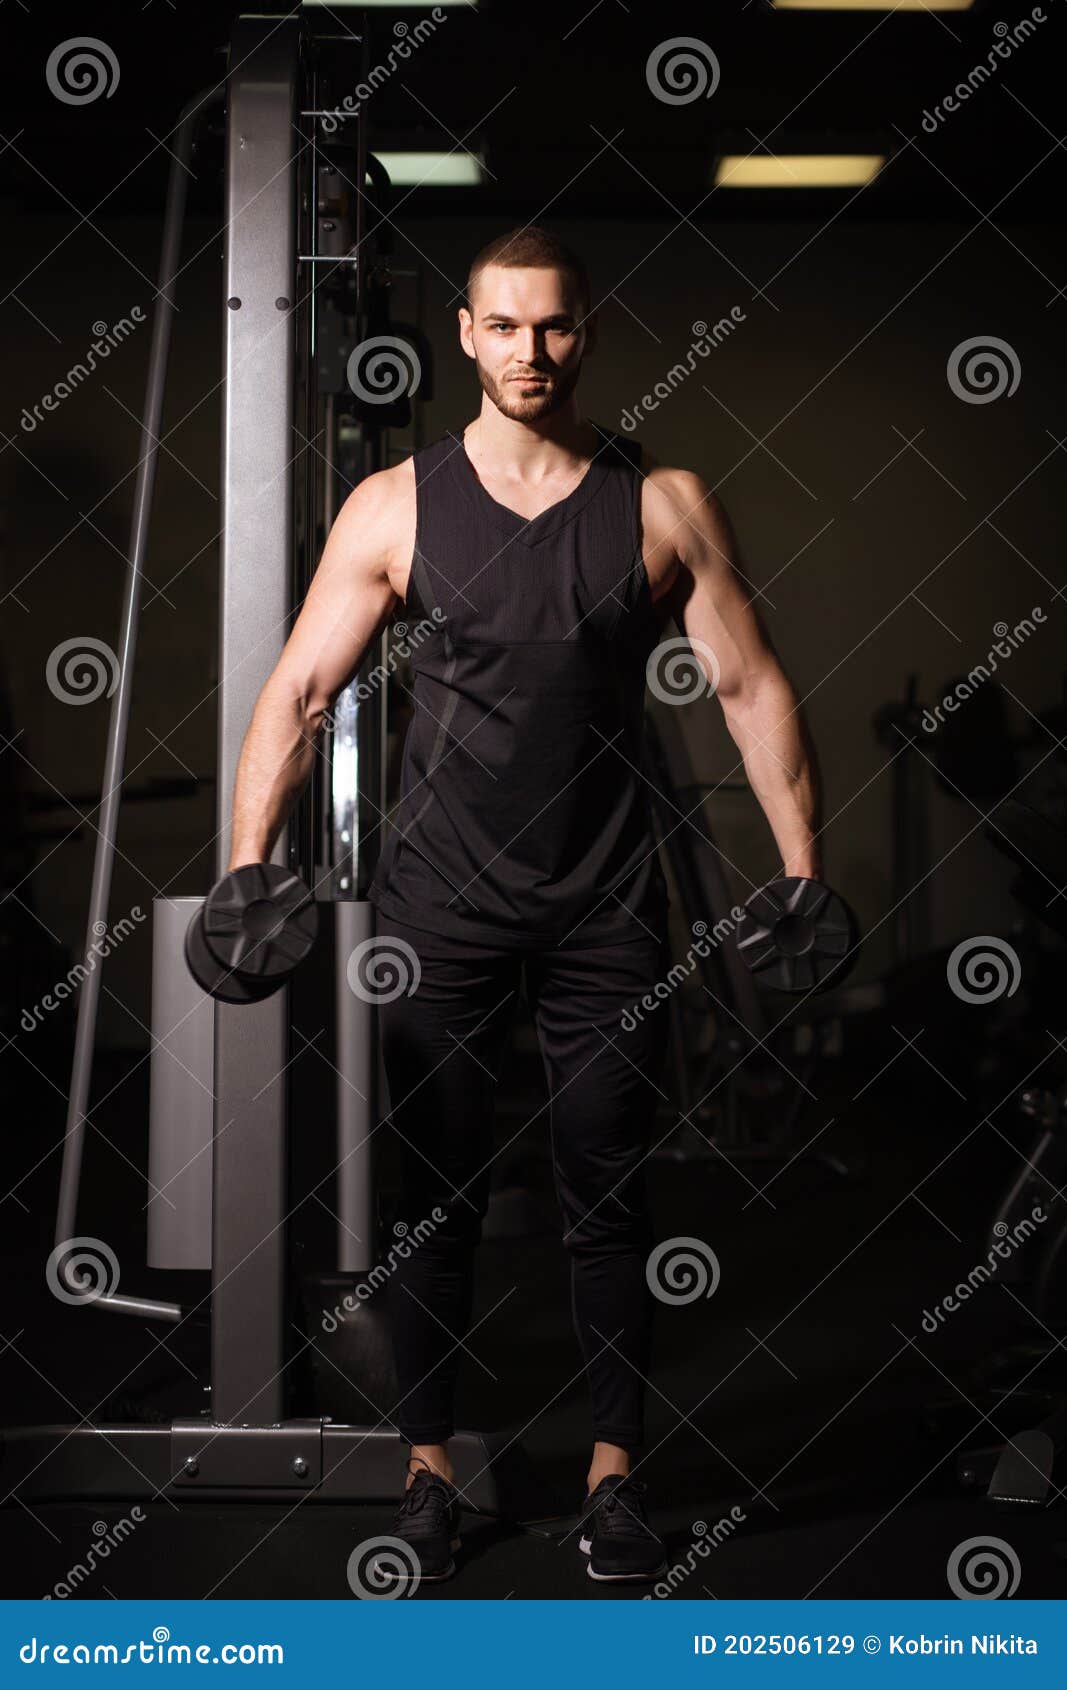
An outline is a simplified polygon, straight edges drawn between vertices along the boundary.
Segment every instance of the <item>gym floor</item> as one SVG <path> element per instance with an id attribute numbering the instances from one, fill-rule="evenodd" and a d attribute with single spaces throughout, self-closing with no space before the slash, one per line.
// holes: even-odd
<path id="1" fill-rule="evenodd" d="M 981 1393 L 973 1370 L 1000 1346 L 1045 1336 L 1014 1294 L 990 1287 L 929 1334 L 921 1321 L 983 1254 L 982 1228 L 1016 1156 L 1005 1124 L 987 1122 L 953 1086 L 947 1053 L 937 1052 L 937 1073 L 910 1048 L 886 1066 L 859 1031 L 845 1060 L 823 1068 L 795 1140 L 841 1157 L 847 1176 L 808 1156 L 765 1164 L 675 1158 L 681 1139 L 670 1133 L 650 1167 L 659 1236 L 696 1237 L 713 1245 L 722 1269 L 715 1295 L 659 1309 L 643 1477 L 652 1519 L 666 1541 L 673 1593 L 684 1598 L 930 1598 L 951 1594 L 946 1570 L 955 1551 L 973 1537 L 1002 1539 L 1021 1566 L 1019 1596 L 1060 1596 L 1067 1567 L 1067 1522 L 1061 1496 L 1031 1511 L 999 1511 L 957 1477 L 958 1453 L 1017 1429 L 1011 1409 Z M 574 1527 L 588 1459 L 585 1383 L 569 1319 L 567 1265 L 557 1235 L 541 1117 L 510 1148 L 505 1169 L 522 1167 L 527 1234 L 487 1237 L 480 1249 L 473 1352 L 461 1371 L 457 1424 L 519 1437 L 536 1476 L 539 1519 L 521 1524 L 464 1513 L 457 1577 L 418 1589 L 418 1598 L 641 1598 L 649 1589 L 602 1586 L 587 1578 Z M 134 1411 L 156 1419 L 200 1409 L 207 1372 L 206 1321 L 170 1333 L 57 1305 L 40 1274 L 54 1185 L 62 1103 L 43 1076 L 36 1096 L 23 1096 L 22 1178 L 6 1210 L 22 1315 L 3 1355 L 5 1423 L 97 1417 L 120 1381 Z M 78 1597 L 351 1597 L 347 1560 L 360 1543 L 389 1532 L 394 1506 L 176 1505 L 161 1499 L 77 1588 Z M 130 1510 L 130 1502 L 72 1507 L 11 1502 L 0 1514 L 6 1597 L 48 1594 Z M 147 1082 L 126 1057 L 104 1062 L 97 1086 L 112 1097 L 94 1117 L 118 1155 L 91 1143 L 85 1212 L 101 1235 L 139 1206 Z M 500 1131 L 536 1115 L 541 1099 L 535 1056 L 515 1050 L 500 1090 Z M 175 1276 L 129 1271 L 127 1289 L 176 1296 Z M 506 1188 L 490 1214 L 508 1210 Z"/>

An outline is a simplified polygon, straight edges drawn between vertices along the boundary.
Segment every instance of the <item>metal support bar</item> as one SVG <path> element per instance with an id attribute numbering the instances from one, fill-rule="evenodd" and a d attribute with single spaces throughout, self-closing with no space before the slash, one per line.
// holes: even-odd
<path id="1" fill-rule="evenodd" d="M 250 16 L 237 19 L 232 40 L 226 163 L 225 307 L 218 743 L 217 874 L 227 871 L 231 846 L 231 804 L 240 749 L 257 700 L 288 636 L 292 594 L 294 486 L 295 356 L 294 319 L 301 149 L 293 127 L 301 68 L 301 20 Z M 279 1422 L 283 1415 L 287 1329 L 286 1260 L 288 988 L 257 1004 L 216 1004 L 212 1267 L 212 1408 L 217 1421 Z M 279 837 L 272 860 L 287 863 L 287 827 Z"/>
<path id="2" fill-rule="evenodd" d="M 144 566 L 156 472 L 174 300 L 174 284 L 179 267 L 189 168 L 197 121 L 222 96 L 214 89 L 200 92 L 183 109 L 176 128 L 169 176 L 159 271 L 158 303 L 153 320 L 118 655 L 119 677 L 111 709 L 86 940 L 86 975 L 80 992 L 54 1242 L 59 1247 L 76 1237 L 78 1200 L 102 972 L 97 935 L 107 929 L 121 789 L 124 773 Z M 86 1301 L 86 1306 L 155 1318 L 180 1319 L 180 1305 L 104 1293 Z M 59 1271 L 71 1292 L 84 1294 L 86 1287 L 60 1257 Z"/>

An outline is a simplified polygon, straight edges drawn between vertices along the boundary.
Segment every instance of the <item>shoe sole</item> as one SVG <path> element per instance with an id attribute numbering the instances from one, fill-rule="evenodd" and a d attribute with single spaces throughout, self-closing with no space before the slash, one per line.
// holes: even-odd
<path id="1" fill-rule="evenodd" d="M 447 1568 L 437 1573 L 418 1573 L 418 1582 L 441 1582 L 455 1575 L 456 1569 L 455 1561 L 450 1561 Z M 406 1575 L 398 1574 L 393 1567 L 375 1562 L 371 1565 L 373 1572 L 382 1579 L 390 1579 L 396 1582 L 404 1582 Z M 457 1535 L 449 1544 L 452 1553 L 461 1548 L 461 1538 Z"/>
<path id="2" fill-rule="evenodd" d="M 655 1571 L 605 1573 L 595 1572 L 591 1559 L 586 1568 L 587 1576 L 598 1582 L 653 1581 L 668 1571 L 665 1559 Z M 584 1536 L 580 1539 L 579 1546 L 581 1552 L 587 1555 L 591 1555 L 591 1538 Z"/>

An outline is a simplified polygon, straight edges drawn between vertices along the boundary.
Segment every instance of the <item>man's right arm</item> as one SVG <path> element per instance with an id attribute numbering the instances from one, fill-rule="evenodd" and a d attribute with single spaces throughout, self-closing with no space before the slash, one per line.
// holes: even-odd
<path id="1" fill-rule="evenodd" d="M 266 862 L 311 773 L 319 735 L 332 702 L 356 674 L 367 650 L 382 629 L 398 599 L 388 579 L 390 550 L 403 530 L 400 486 L 395 469 L 373 474 L 357 486 L 345 502 L 331 530 L 306 597 L 276 667 L 260 692 L 242 747 L 235 779 L 229 870 L 250 862 Z"/>

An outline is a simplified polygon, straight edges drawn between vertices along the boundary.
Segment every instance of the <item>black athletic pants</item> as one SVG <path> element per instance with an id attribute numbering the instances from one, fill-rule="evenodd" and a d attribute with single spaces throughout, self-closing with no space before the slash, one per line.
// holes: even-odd
<path id="1" fill-rule="evenodd" d="M 455 940 L 398 923 L 378 911 L 378 966 L 398 940 L 412 990 L 378 1003 L 392 1124 L 400 1148 L 402 1188 L 398 1220 L 404 1222 L 408 1254 L 395 1260 L 387 1294 L 401 1399 L 393 1417 L 405 1441 L 441 1443 L 453 1433 L 453 1391 L 471 1315 L 474 1257 L 488 1203 L 493 1156 L 492 1117 L 495 1088 L 523 971 L 547 1076 L 550 1101 L 548 1121 L 556 1188 L 571 1267 L 571 1311 L 590 1384 L 593 1438 L 632 1448 L 642 1444 L 653 1305 L 645 1267 L 654 1240 L 644 1185 L 667 1036 L 665 990 L 645 1008 L 639 1002 L 667 977 L 670 961 L 663 929 L 627 942 L 587 948 L 515 951 Z M 531 1419 L 549 1403 L 530 1402 Z"/>

